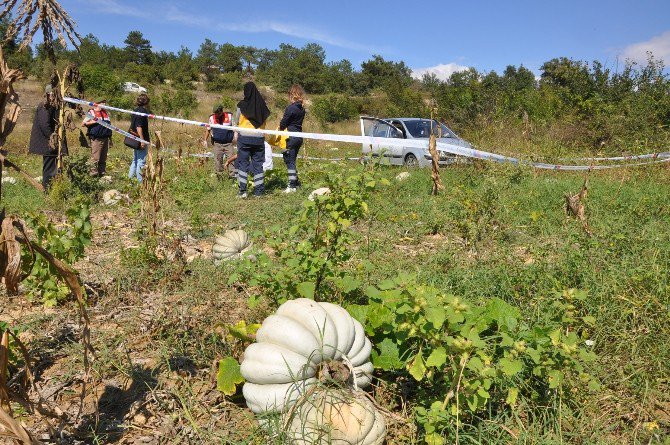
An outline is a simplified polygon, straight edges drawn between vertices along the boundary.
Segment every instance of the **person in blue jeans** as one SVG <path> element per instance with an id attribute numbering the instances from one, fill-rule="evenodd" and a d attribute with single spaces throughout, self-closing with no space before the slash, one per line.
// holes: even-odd
<path id="1" fill-rule="evenodd" d="M 286 129 L 291 132 L 302 132 L 302 127 L 305 115 L 305 111 L 303 107 L 304 95 L 304 89 L 299 85 L 294 85 L 290 88 L 288 93 L 290 104 L 285 111 L 279 127 L 280 132 Z M 288 185 L 284 192 L 289 193 L 295 192 L 300 185 L 297 170 L 297 159 L 299 150 L 303 142 L 303 138 L 291 137 L 287 140 L 286 149 L 282 153 L 287 169 L 288 177 Z"/>
<path id="2" fill-rule="evenodd" d="M 238 181 L 239 192 L 238 197 L 247 198 L 247 189 L 249 180 L 253 180 L 254 188 L 254 194 L 257 198 L 264 193 L 264 174 L 263 167 L 265 156 L 264 135 L 255 133 L 239 130 L 237 141 L 238 153 L 237 157 Z M 238 107 L 234 121 L 234 125 L 243 128 L 264 129 L 270 111 L 265 101 L 254 83 L 250 81 L 244 85 L 244 99 L 238 103 Z M 251 172 L 252 178 L 248 177 Z"/>
<path id="3" fill-rule="evenodd" d="M 129 171 L 129 178 L 131 179 L 136 178 L 141 184 L 142 180 L 142 172 L 148 152 L 149 146 L 146 144 L 141 144 L 139 149 L 134 149 L 134 156 Z M 131 129 L 142 139 L 149 142 L 150 140 L 150 135 L 148 125 L 148 117 L 146 116 L 132 115 L 131 122 Z M 147 107 L 148 107 L 150 101 L 148 95 L 143 93 L 137 97 L 136 103 L 137 107 L 134 111 L 147 114 L 151 114 Z"/>

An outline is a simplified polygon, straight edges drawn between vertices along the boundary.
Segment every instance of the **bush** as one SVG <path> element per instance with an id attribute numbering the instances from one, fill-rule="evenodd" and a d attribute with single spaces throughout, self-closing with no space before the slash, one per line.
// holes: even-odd
<path id="1" fill-rule="evenodd" d="M 316 98 L 311 109 L 312 112 L 319 122 L 324 123 L 334 123 L 349 120 L 357 115 L 357 108 L 354 102 L 350 99 L 346 97 L 331 94 L 320 98 Z"/>
<path id="2" fill-rule="evenodd" d="M 92 100 L 97 100 L 106 99 L 111 101 L 119 96 L 123 95 L 123 91 L 121 87 L 121 80 L 116 74 L 107 67 L 102 65 L 91 65 L 87 64 L 82 66 L 80 70 L 83 80 L 84 90 L 88 98 Z"/>
<path id="3" fill-rule="evenodd" d="M 229 72 L 220 74 L 212 79 L 213 80 L 207 82 L 206 85 L 207 90 L 215 92 L 235 90 L 241 90 L 243 84 L 242 81 L 242 72 Z"/>
<path id="4" fill-rule="evenodd" d="M 186 118 L 190 117 L 191 113 L 197 106 L 198 102 L 196 96 L 191 92 L 183 88 L 180 88 L 173 91 L 163 91 L 155 100 L 155 104 L 156 112 L 163 114 L 176 114 Z"/>

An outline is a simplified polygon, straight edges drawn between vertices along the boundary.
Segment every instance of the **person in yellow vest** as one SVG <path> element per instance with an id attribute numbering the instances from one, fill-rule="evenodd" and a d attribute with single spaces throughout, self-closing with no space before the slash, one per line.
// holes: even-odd
<path id="1" fill-rule="evenodd" d="M 253 196 L 260 197 L 264 191 L 264 176 L 263 167 L 265 156 L 264 136 L 261 134 L 239 130 L 237 140 L 238 156 L 236 161 L 238 172 L 238 197 L 247 198 L 248 183 L 251 176 L 254 185 Z M 264 129 L 270 111 L 264 99 L 253 82 L 249 81 L 244 86 L 244 99 L 238 103 L 238 108 L 234 120 L 234 125 L 243 128 L 249 128 Z"/>

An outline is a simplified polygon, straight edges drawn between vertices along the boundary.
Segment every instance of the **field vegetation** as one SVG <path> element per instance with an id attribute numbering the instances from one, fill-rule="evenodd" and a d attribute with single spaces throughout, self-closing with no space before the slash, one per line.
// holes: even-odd
<path id="1" fill-rule="evenodd" d="M 160 130 L 167 150 L 152 154 L 154 164 L 162 156 L 165 168 L 140 187 L 126 178 L 132 153 L 115 134 L 108 167 L 109 185 L 80 174 L 89 150 L 79 144 L 78 130 L 69 133 L 70 149 L 66 171 L 45 196 L 22 179 L 2 185 L 2 206 L 25 221 L 29 234 L 54 256 L 74 266 L 85 288 L 93 358 L 88 369 L 80 336 L 84 324 L 68 286 L 41 257 L 24 251 L 25 280 L 14 295 L 0 295 L 0 332 L 12 332 L 1 346 L 10 352 L 6 366 L 0 359 L 0 386 L 42 403 L 51 413 L 12 402 L 8 407 L 34 437 L 48 443 L 282 443 L 281 433 L 260 426 L 244 402 L 235 368 L 257 325 L 287 299 L 305 297 L 342 304 L 362 323 L 373 342 L 374 398 L 389 414 L 387 444 L 669 444 L 670 430 L 670 204 L 669 164 L 583 173 L 557 172 L 480 162 L 459 162 L 439 171 L 446 190 L 432 197 L 430 170 L 394 168 L 374 162 L 299 161 L 302 190 L 285 195 L 286 171 L 279 159 L 266 178 L 267 193 L 262 199 L 238 200 L 233 183 L 216 179 L 211 159 L 189 156 L 201 152 L 202 129 L 154 121 L 151 130 Z M 663 64 L 651 57 L 645 66 L 626 64 L 618 69 L 561 58 L 544 63 L 540 81 L 525 67 L 510 67 L 502 73 L 460 72 L 444 83 L 433 77 L 413 81 L 406 64 L 374 57 L 355 70 L 348 61 L 328 63 L 319 45 L 268 50 L 205 41 L 195 55 L 185 48 L 177 54 L 153 51 L 140 32 L 132 32 L 122 49 L 101 44 L 92 35 L 84 38 L 79 52 L 58 49 L 59 64 L 80 63 L 87 97 L 130 108 L 133 99 L 118 88 L 122 81 L 137 81 L 149 87 L 155 112 L 205 119 L 216 102 L 232 108 L 239 99 L 242 71 L 251 66 L 272 109 L 271 124 L 278 123 L 288 85 L 299 80 L 309 91 L 307 130 L 358 134 L 358 114 L 429 116 L 431 100 L 439 118 L 479 148 L 536 159 L 667 151 L 670 119 L 670 84 Z M 53 69 L 42 50 L 20 51 L 9 43 L 9 60 L 32 75 L 17 85 L 24 111 L 4 149 L 21 168 L 39 177 L 42 159 L 26 155 L 33 108 L 40 101 L 46 75 Z M 215 265 L 211 250 L 215 236 L 231 228 L 244 228 L 254 242 L 250 257 Z M 327 158 L 360 155 L 360 146 L 307 141 L 302 153 Z M 588 180 L 584 223 L 566 213 L 566 195 L 577 194 Z M 104 205 L 101 195 L 112 188 L 122 194 L 118 204 Z M 327 185 L 332 193 L 310 202 L 309 191 Z M 114 114 L 113 122 L 124 129 L 128 117 Z"/>

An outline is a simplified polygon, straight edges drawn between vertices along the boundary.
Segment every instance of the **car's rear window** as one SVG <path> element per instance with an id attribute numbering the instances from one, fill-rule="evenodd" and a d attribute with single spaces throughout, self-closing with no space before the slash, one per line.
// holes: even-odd
<path id="1" fill-rule="evenodd" d="M 436 136 L 441 137 L 454 137 L 453 133 L 445 126 L 434 121 L 426 120 L 412 120 L 404 121 L 405 125 L 410 133 L 415 138 L 428 138 L 432 127 Z"/>

